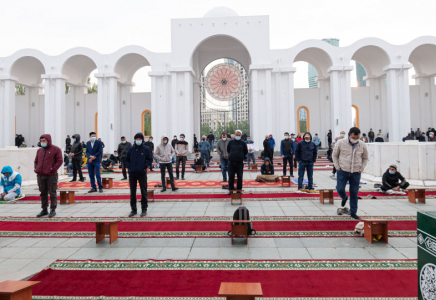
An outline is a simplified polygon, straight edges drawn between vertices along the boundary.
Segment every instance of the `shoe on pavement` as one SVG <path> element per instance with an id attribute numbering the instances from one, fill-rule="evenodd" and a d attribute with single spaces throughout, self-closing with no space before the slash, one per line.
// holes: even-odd
<path id="1" fill-rule="evenodd" d="M 55 209 L 51 209 L 49 216 L 51 218 L 55 216 L 56 214 L 56 213 Z"/>
<path id="2" fill-rule="evenodd" d="M 99 193 L 103 193 L 103 189 L 101 187 L 99 190 Z"/>
<path id="3" fill-rule="evenodd" d="M 166 188 L 164 188 L 160 190 L 162 191 L 160 192 L 166 192 Z"/>
<path id="4" fill-rule="evenodd" d="M 128 178 L 123 178 L 120 180 L 128 180 Z"/>
<path id="5" fill-rule="evenodd" d="M 85 178 L 81 179 L 78 181 L 82 182 L 85 182 Z"/>
<path id="6" fill-rule="evenodd" d="M 70 181 L 68 182 L 74 182 L 78 181 L 74 179 Z"/>
<path id="7" fill-rule="evenodd" d="M 177 191 L 179 188 L 176 187 L 171 190 L 173 191 Z"/>
<path id="8" fill-rule="evenodd" d="M 97 189 L 92 188 L 92 189 L 87 192 L 89 193 L 93 193 L 97 192 Z"/>
<path id="9" fill-rule="evenodd" d="M 344 201 L 344 198 L 341 202 L 341 206 L 344 207 L 345 207 L 346 204 L 348 200 L 348 196 Z"/>
<path id="10" fill-rule="evenodd" d="M 389 194 L 394 194 L 394 192 L 391 188 L 390 190 L 387 190 L 386 193 Z"/>
<path id="11" fill-rule="evenodd" d="M 348 208 L 347 207 L 343 207 L 342 209 L 343 213 L 350 215 L 351 214 Z"/>
<path id="12" fill-rule="evenodd" d="M 299 193 L 308 193 L 306 189 L 302 188 L 300 188 L 296 191 Z"/>
<path id="13" fill-rule="evenodd" d="M 331 178 L 335 178 L 335 174 L 333 174 L 329 177 Z"/>
<path id="14" fill-rule="evenodd" d="M 361 218 L 356 214 L 350 214 L 351 217 L 358 220 L 359 219 Z"/>
<path id="15" fill-rule="evenodd" d="M 147 215 L 147 211 L 142 211 L 140 215 L 140 217 L 145 217 Z"/>
<path id="16" fill-rule="evenodd" d="M 132 217 L 137 214 L 137 211 L 133 211 L 133 209 L 129 215 L 129 217 Z"/>
<path id="17" fill-rule="evenodd" d="M 47 210 L 43 210 L 35 217 L 39 217 L 37 218 L 42 217 L 50 214 L 48 212 Z"/>
<path id="18" fill-rule="evenodd" d="M 337 211 L 337 215 L 343 215 L 344 211 L 343 212 L 343 208 L 338 208 Z"/>

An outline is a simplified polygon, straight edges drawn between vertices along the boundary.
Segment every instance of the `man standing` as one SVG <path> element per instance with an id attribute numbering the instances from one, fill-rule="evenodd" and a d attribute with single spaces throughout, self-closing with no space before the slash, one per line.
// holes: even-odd
<path id="1" fill-rule="evenodd" d="M 298 190 L 301 192 L 305 192 L 314 190 L 313 185 L 313 166 L 316 161 L 317 157 L 316 145 L 312 141 L 312 137 L 310 132 L 306 132 L 303 137 L 303 140 L 299 142 L 296 148 L 296 152 L 295 157 L 299 163 L 298 176 Z M 307 170 L 308 185 L 303 190 L 303 182 L 305 170 Z"/>
<path id="2" fill-rule="evenodd" d="M 77 171 L 79 174 L 79 179 L 82 183 L 83 182 L 85 181 L 82 173 L 81 163 L 82 164 L 83 149 L 82 145 L 80 141 L 80 135 L 75 133 L 72 137 L 73 144 L 70 153 L 71 158 L 72 156 L 73 174 L 73 179 L 69 182 L 75 182 L 77 179 Z"/>
<path id="3" fill-rule="evenodd" d="M 57 199 L 56 191 L 57 189 L 58 176 L 57 171 L 62 164 L 63 161 L 62 156 L 62 152 L 60 148 L 52 144 L 51 135 L 47 134 L 40 135 L 40 142 L 41 148 L 37 152 L 34 163 L 34 170 L 37 175 L 37 180 L 40 193 L 42 211 L 36 217 L 40 217 L 48 215 L 48 195 L 50 195 L 50 212 L 49 217 L 53 217 L 56 215 Z"/>
<path id="4" fill-rule="evenodd" d="M 184 176 L 185 172 L 185 167 L 187 159 L 187 155 L 189 152 L 189 146 L 187 141 L 185 141 L 185 136 L 182 132 L 182 134 L 180 134 L 180 140 L 177 141 L 175 146 L 176 160 L 176 179 L 179 180 L 179 173 L 180 161 L 182 164 L 182 180 L 185 180 Z"/>
<path id="5" fill-rule="evenodd" d="M 370 130 L 368 133 L 369 143 L 373 143 L 374 142 L 375 134 L 372 129 L 371 127 Z"/>
<path id="6" fill-rule="evenodd" d="M 208 141 L 210 145 L 210 152 L 213 152 L 213 146 L 214 140 L 215 138 L 213 133 L 211 132 L 210 132 L 207 138 Z"/>
<path id="7" fill-rule="evenodd" d="M 171 146 L 175 149 L 177 141 L 178 141 L 177 138 L 176 134 L 175 136 L 174 134 L 173 140 L 171 142 Z"/>
<path id="8" fill-rule="evenodd" d="M 86 147 L 86 153 L 88 161 L 87 160 L 88 172 L 90 177 L 91 185 L 91 189 L 87 192 L 90 193 L 97 192 L 97 188 L 95 182 L 95 176 L 97 179 L 100 194 L 103 192 L 103 187 L 101 181 L 100 169 L 100 165 L 102 158 L 103 149 L 102 142 L 96 138 L 96 133 L 92 131 L 89 135 L 91 140 L 87 142 Z"/>
<path id="9" fill-rule="evenodd" d="M 205 160 L 207 167 L 210 167 L 210 145 L 208 141 L 207 142 L 206 137 L 207 136 L 203 135 L 202 140 L 199 144 L 199 148 L 201 155 L 201 157 Z"/>
<path id="10" fill-rule="evenodd" d="M 272 156 L 270 157 L 271 163 L 272 165 L 273 163 L 274 151 L 275 145 L 275 141 L 272 134 L 270 134 L 269 137 L 269 141 L 271 146 Z"/>
<path id="11" fill-rule="evenodd" d="M 235 139 L 230 141 L 227 146 L 227 151 L 229 154 L 229 189 L 230 191 L 234 190 L 234 186 L 235 174 L 237 174 L 237 190 L 242 190 L 243 178 L 243 162 L 245 157 L 247 156 L 248 152 L 247 146 L 245 142 L 241 140 L 242 134 L 242 130 L 236 130 L 235 135 Z"/>
<path id="12" fill-rule="evenodd" d="M 227 151 L 227 147 L 230 141 L 227 136 L 227 134 L 223 132 L 221 136 L 221 139 L 218 140 L 217 147 L 217 152 L 220 157 L 220 165 L 223 177 L 223 182 L 227 182 L 227 175 L 229 164 L 229 154 Z"/>
<path id="13" fill-rule="evenodd" d="M 332 133 L 330 129 L 327 135 L 328 141 L 328 146 L 330 149 L 330 147 L 332 143 Z"/>
<path id="14" fill-rule="evenodd" d="M 333 152 L 333 161 L 337 170 L 337 184 L 336 189 L 342 200 L 341 205 L 344 210 L 344 208 L 348 199 L 345 189 L 347 182 L 349 182 L 350 206 L 350 213 L 352 218 L 357 219 L 361 219 L 357 216 L 358 200 L 358 194 L 361 174 L 364 170 L 368 160 L 368 155 L 367 146 L 365 143 L 359 142 L 360 133 L 360 129 L 356 127 L 352 127 L 348 133 L 348 137 L 337 142 Z"/>
<path id="15" fill-rule="evenodd" d="M 148 139 L 144 139 L 147 141 L 144 144 L 149 148 L 152 154 L 152 157 L 154 153 L 154 147 L 153 138 L 151 135 Z M 150 166 L 150 171 L 153 171 L 153 162 Z M 154 160 L 157 164 L 157 159 L 153 157 L 153 161 Z"/>
<path id="16" fill-rule="evenodd" d="M 283 160 L 283 176 L 286 176 L 287 163 L 289 162 L 290 170 L 290 176 L 293 177 L 293 161 L 295 150 L 295 146 L 294 141 L 289 138 L 289 133 L 285 131 L 284 136 L 285 137 L 281 142 L 280 148 L 281 154 L 281 156 Z"/>
<path id="17" fill-rule="evenodd" d="M 106 145 L 102 142 L 101 138 L 98 138 L 98 141 L 100 141 L 102 145 L 102 150 L 105 146 Z"/>
<path id="18" fill-rule="evenodd" d="M 255 163 L 256 165 L 255 156 L 255 150 L 256 152 L 254 141 L 253 142 L 250 136 L 248 136 L 246 141 L 248 152 L 247 157 L 247 161 L 248 169 L 251 169 L 250 160 L 251 159 L 254 165 Z"/>
<path id="19" fill-rule="evenodd" d="M 410 131 L 413 141 L 415 138 L 415 131 L 414 133 L 413 128 L 411 128 L 411 133 Z"/>
<path id="20" fill-rule="evenodd" d="M 171 145 L 167 136 L 163 134 L 162 138 L 161 143 L 156 147 L 155 156 L 158 159 L 160 168 L 162 185 L 162 189 L 161 192 L 165 192 L 166 190 L 165 169 L 168 169 L 172 190 L 173 191 L 179 190 L 175 186 L 174 181 L 172 165 L 172 159 L 175 155 L 175 151 Z"/>
<path id="21" fill-rule="evenodd" d="M 121 163 L 121 165 L 123 177 L 121 180 L 127 180 L 126 164 L 125 163 L 126 156 L 129 148 L 132 146 L 131 143 L 126 140 L 125 136 L 122 136 L 121 139 L 121 143 L 118 145 L 117 152 L 119 156 Z"/>
<path id="22" fill-rule="evenodd" d="M 137 133 L 134 137 L 135 145 L 129 148 L 125 160 L 126 166 L 129 171 L 130 198 L 131 212 L 128 217 L 131 217 L 137 214 L 137 201 L 136 196 L 137 184 L 138 182 L 140 187 L 141 193 L 141 217 L 146 216 L 147 212 L 148 205 L 147 192 L 147 168 L 152 164 L 153 158 L 150 149 L 144 145 L 144 137 L 142 133 Z"/>
<path id="23" fill-rule="evenodd" d="M 317 133 L 315 133 L 315 137 L 313 139 L 313 143 L 314 143 L 316 147 L 316 151 L 318 152 L 319 147 L 321 143 L 320 138 L 319 138 Z"/>
<path id="24" fill-rule="evenodd" d="M 420 128 L 417 128 L 417 131 L 415 133 L 415 139 L 418 140 L 419 140 L 420 136 L 421 138 L 422 132 L 421 133 Z"/>

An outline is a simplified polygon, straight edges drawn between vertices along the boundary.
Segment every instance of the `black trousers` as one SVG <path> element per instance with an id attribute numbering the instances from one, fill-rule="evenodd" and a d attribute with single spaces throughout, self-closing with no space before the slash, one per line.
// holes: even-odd
<path id="1" fill-rule="evenodd" d="M 139 183 L 141 194 L 141 207 L 142 211 L 147 211 L 148 206 L 147 191 L 147 174 L 145 173 L 143 174 L 129 174 L 130 196 L 130 203 L 132 211 L 137 211 L 137 201 L 136 197 L 137 187 L 137 183 Z"/>
<path id="2" fill-rule="evenodd" d="M 166 169 L 167 169 L 169 174 L 171 185 L 171 186 L 174 190 L 175 187 L 173 173 L 172 163 L 159 163 L 160 168 L 162 185 L 163 189 L 166 189 L 165 170 Z"/>
<path id="3" fill-rule="evenodd" d="M 286 157 L 286 155 L 283 159 L 283 176 L 286 176 L 286 171 L 287 173 L 286 167 L 287 169 L 287 164 L 289 161 L 290 171 L 290 175 L 293 175 L 293 156 Z"/>
<path id="4" fill-rule="evenodd" d="M 125 161 L 126 158 L 124 157 L 125 158 L 121 158 L 121 163 L 123 178 L 127 178 L 126 166 Z"/>
<path id="5" fill-rule="evenodd" d="M 185 171 L 185 167 L 187 159 L 187 157 L 185 156 L 177 156 L 176 159 L 176 177 L 179 178 L 179 173 L 180 161 L 182 164 L 182 177 L 184 177 Z"/>
<path id="6" fill-rule="evenodd" d="M 46 176 L 37 175 L 37 181 L 40 193 L 41 201 L 41 206 L 43 210 L 47 210 L 48 206 L 48 198 L 50 195 L 50 209 L 56 209 L 57 205 L 57 193 L 58 173 Z"/>
<path id="7" fill-rule="evenodd" d="M 73 180 L 77 180 L 77 171 L 79 174 L 79 179 L 82 180 L 83 178 L 83 176 L 81 166 L 81 160 L 74 160 L 73 158 L 72 162 L 73 168 Z"/>
<path id="8" fill-rule="evenodd" d="M 228 172 L 229 174 L 229 190 L 234 190 L 235 188 L 234 189 L 235 174 L 237 174 L 237 190 L 242 190 L 243 180 L 243 163 L 241 162 L 242 163 L 229 162 Z"/>

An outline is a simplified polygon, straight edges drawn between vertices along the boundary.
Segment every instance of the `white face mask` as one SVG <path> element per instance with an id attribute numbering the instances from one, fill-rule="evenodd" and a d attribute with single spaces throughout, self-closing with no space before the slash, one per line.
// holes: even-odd
<path id="1" fill-rule="evenodd" d="M 288 138 L 289 140 L 289 136 L 285 136 L 286 141 Z"/>
<path id="2" fill-rule="evenodd" d="M 122 141 L 123 144 L 126 144 L 127 141 Z"/>
<path id="3" fill-rule="evenodd" d="M 353 144 L 357 143 L 358 141 L 358 140 L 350 138 L 350 142 Z"/>
<path id="4" fill-rule="evenodd" d="M 222 138 L 223 141 L 226 141 L 228 139 L 226 138 Z"/>
<path id="5" fill-rule="evenodd" d="M 180 141 L 184 141 L 184 138 L 180 138 Z"/>
<path id="6" fill-rule="evenodd" d="M 166 140 L 164 140 L 163 143 L 166 144 L 169 142 Z"/>
<path id="7" fill-rule="evenodd" d="M 305 142 L 308 143 L 310 142 L 310 139 L 308 140 L 305 139 Z"/>

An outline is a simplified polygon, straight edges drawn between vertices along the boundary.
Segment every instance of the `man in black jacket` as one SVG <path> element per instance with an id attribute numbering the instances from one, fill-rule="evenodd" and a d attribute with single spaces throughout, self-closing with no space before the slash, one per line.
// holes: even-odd
<path id="1" fill-rule="evenodd" d="M 130 147 L 132 146 L 130 142 L 127 142 L 125 137 L 123 135 L 121 138 L 121 142 L 118 146 L 118 148 L 117 150 L 121 163 L 123 178 L 120 180 L 127 180 L 126 165 L 126 163 L 125 162 L 127 153 Z"/>
<path id="2" fill-rule="evenodd" d="M 303 141 L 300 141 L 297 145 L 296 149 L 295 158 L 299 163 L 298 176 L 298 191 L 303 192 L 310 192 L 314 190 L 313 185 L 313 166 L 316 161 L 317 157 L 317 152 L 315 144 L 312 141 L 312 136 L 310 132 L 306 132 L 303 137 Z M 308 185 L 303 190 L 303 182 L 305 170 L 307 170 Z"/>
<path id="3" fill-rule="evenodd" d="M 135 141 L 135 145 L 129 148 L 126 156 L 125 161 L 126 166 L 129 170 L 130 199 L 130 203 L 132 211 L 129 215 L 129 218 L 137 214 L 137 201 L 136 197 L 137 183 L 139 183 L 141 192 L 141 207 L 142 211 L 140 216 L 142 217 L 146 216 L 148 204 L 147 195 L 147 174 L 146 169 L 151 165 L 153 158 L 150 149 L 144 145 L 144 137 L 142 133 L 137 133 L 134 137 Z"/>
<path id="4" fill-rule="evenodd" d="M 229 171 L 228 169 L 229 177 L 229 191 L 234 190 L 235 172 L 237 175 L 237 190 L 242 190 L 243 178 L 243 162 L 245 157 L 247 156 L 248 152 L 247 144 L 241 140 L 242 134 L 242 130 L 236 130 L 235 135 L 235 139 L 230 141 L 227 146 L 227 151 L 229 154 Z"/>
<path id="5" fill-rule="evenodd" d="M 73 179 L 69 182 L 75 182 L 77 179 L 77 171 L 79 174 L 79 180 L 82 182 L 86 181 L 85 180 L 82 173 L 81 162 L 82 164 L 83 149 L 82 145 L 80 141 L 80 135 L 75 133 L 72 137 L 72 142 L 73 142 L 70 153 L 70 156 L 72 156 L 73 174 Z"/>
<path id="6" fill-rule="evenodd" d="M 397 166 L 395 164 L 391 164 L 389 168 L 383 175 L 382 180 L 382 184 L 381 188 L 380 188 L 383 193 L 392 194 L 403 194 L 401 195 L 407 194 L 401 190 L 405 190 L 409 185 L 409 184 L 405 179 L 397 170 Z"/>
<path id="7" fill-rule="evenodd" d="M 173 140 L 171 142 L 172 147 L 175 149 L 175 146 L 178 141 L 176 134 L 173 138 Z"/>
<path id="8" fill-rule="evenodd" d="M 145 145 L 149 148 L 153 156 L 154 152 L 154 147 L 153 138 L 151 135 L 148 139 L 146 138 L 147 141 L 143 144 Z M 153 162 L 150 166 L 150 171 L 153 171 Z M 157 160 L 154 158 L 153 158 L 156 162 L 157 164 Z"/>

